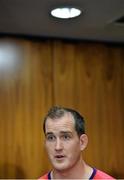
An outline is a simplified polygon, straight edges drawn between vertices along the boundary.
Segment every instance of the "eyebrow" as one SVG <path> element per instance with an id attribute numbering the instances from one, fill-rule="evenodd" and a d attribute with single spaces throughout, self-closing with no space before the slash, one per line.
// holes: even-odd
<path id="1" fill-rule="evenodd" d="M 60 131 L 60 134 L 72 134 L 72 132 L 70 131 Z"/>
<path id="2" fill-rule="evenodd" d="M 60 134 L 72 134 L 72 132 L 70 131 L 60 131 Z M 55 133 L 52 132 L 48 132 L 45 134 L 45 136 L 50 135 Z"/>
<path id="3" fill-rule="evenodd" d="M 52 132 L 49 132 L 45 133 L 45 136 L 50 135 L 55 133 Z"/>

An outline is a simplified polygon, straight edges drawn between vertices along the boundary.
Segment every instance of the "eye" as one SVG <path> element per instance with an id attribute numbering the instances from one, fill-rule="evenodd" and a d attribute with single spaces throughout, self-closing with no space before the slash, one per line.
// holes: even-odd
<path id="1" fill-rule="evenodd" d="M 62 137 L 63 140 L 70 140 L 71 138 L 72 137 L 68 134 L 64 134 Z"/>
<path id="2" fill-rule="evenodd" d="M 54 135 L 47 135 L 46 138 L 48 141 L 54 141 L 56 139 Z"/>

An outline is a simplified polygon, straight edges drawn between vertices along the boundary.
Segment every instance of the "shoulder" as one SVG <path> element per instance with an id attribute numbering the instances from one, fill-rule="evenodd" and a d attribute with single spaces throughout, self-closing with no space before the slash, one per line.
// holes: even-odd
<path id="1" fill-rule="evenodd" d="M 37 179 L 39 180 L 48 180 L 49 178 L 48 177 L 48 173 L 47 173 L 42 176 Z"/>
<path id="2" fill-rule="evenodd" d="M 96 173 L 93 179 L 116 179 L 111 176 L 100 170 L 96 170 Z"/>

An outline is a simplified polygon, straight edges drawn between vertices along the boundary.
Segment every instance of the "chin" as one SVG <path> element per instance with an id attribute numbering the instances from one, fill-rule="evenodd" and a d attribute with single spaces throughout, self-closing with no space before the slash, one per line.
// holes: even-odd
<path id="1" fill-rule="evenodd" d="M 68 167 L 67 165 L 58 164 L 60 165 L 56 164 L 53 164 L 53 167 L 58 171 L 64 171 L 69 168 Z"/>

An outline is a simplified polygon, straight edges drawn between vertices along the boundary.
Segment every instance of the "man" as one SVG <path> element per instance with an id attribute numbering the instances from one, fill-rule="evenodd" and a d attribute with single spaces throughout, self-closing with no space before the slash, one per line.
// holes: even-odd
<path id="1" fill-rule="evenodd" d="M 53 170 L 52 170 L 43 176 L 38 179 L 115 179 L 103 172 L 97 169 L 93 168 L 86 164 L 82 157 L 82 153 L 81 153 L 87 146 L 88 142 L 88 138 L 86 134 L 85 133 L 85 124 L 84 119 L 79 113 L 72 109 L 60 107 L 52 107 L 46 116 L 44 120 L 43 128 L 45 135 L 45 144 L 48 155 L 53 167 Z"/>

